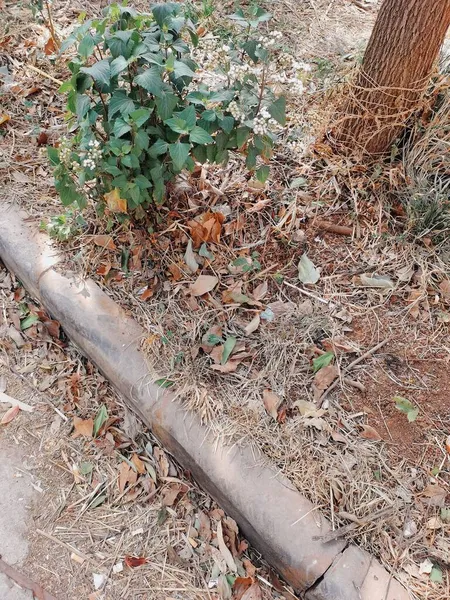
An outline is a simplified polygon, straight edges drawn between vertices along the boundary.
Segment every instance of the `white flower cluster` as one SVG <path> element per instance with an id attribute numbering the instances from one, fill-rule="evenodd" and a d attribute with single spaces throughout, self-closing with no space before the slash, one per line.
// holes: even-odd
<path id="1" fill-rule="evenodd" d="M 85 153 L 81 164 L 85 168 L 89 169 L 94 170 L 97 164 L 102 156 L 102 151 L 100 148 L 100 142 L 97 140 L 91 140 L 88 144 L 88 149 Z"/>
<path id="2" fill-rule="evenodd" d="M 240 122 L 244 121 L 246 117 L 245 113 L 241 108 L 237 102 L 233 100 L 228 106 L 228 110 L 234 118 L 236 120 Z"/>
<path id="3" fill-rule="evenodd" d="M 286 143 L 286 147 L 295 155 L 298 157 L 304 154 L 305 150 L 305 145 L 303 141 L 299 140 L 292 140 L 294 141 L 289 141 Z"/>
<path id="4" fill-rule="evenodd" d="M 265 46 L 268 47 L 274 46 L 277 42 L 280 42 L 283 36 L 283 34 L 279 31 L 274 30 L 274 31 L 269 32 L 267 38 L 260 38 L 260 42 L 264 42 Z"/>
<path id="5" fill-rule="evenodd" d="M 240 63 L 231 63 L 228 73 L 229 80 L 233 83 L 237 81 L 242 82 L 246 76 L 252 74 L 259 75 L 261 68 L 257 66 L 253 67 L 246 63 L 238 64 Z"/>
<path id="6" fill-rule="evenodd" d="M 66 137 L 64 135 L 61 139 L 59 147 L 59 158 L 63 164 L 69 165 L 72 151 L 71 141 Z"/>
<path id="7" fill-rule="evenodd" d="M 253 126 L 253 130 L 255 134 L 260 135 L 264 135 L 270 130 L 270 126 L 275 127 L 278 125 L 277 121 L 272 118 L 267 108 L 263 107 L 260 111 L 258 115 L 254 119 Z"/>
<path id="8" fill-rule="evenodd" d="M 202 69 L 206 71 L 215 69 L 219 66 L 224 66 L 229 63 L 230 58 L 229 55 L 231 49 L 228 45 L 220 43 L 220 40 L 212 36 L 206 36 L 200 39 L 199 44 L 193 54 L 193 59 L 201 64 Z"/>

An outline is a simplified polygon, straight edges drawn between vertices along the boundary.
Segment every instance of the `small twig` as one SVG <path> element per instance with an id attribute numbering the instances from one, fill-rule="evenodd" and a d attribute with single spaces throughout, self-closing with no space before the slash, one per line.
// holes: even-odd
<path id="1" fill-rule="evenodd" d="M 382 517 L 387 516 L 393 512 L 392 507 L 388 507 L 383 509 L 365 517 L 358 522 L 354 522 L 347 525 L 345 525 L 334 531 L 330 531 L 330 532 L 322 536 L 313 536 L 312 540 L 319 540 L 323 543 L 326 543 L 342 537 L 356 529 L 362 526 L 370 523 Z"/>
<path id="2" fill-rule="evenodd" d="M 90 557 L 80 551 L 73 546 L 64 542 L 60 540 L 54 536 L 40 529 L 36 529 L 37 533 L 49 539 L 55 543 L 59 545 L 76 554 L 85 560 L 90 561 Z"/>
<path id="3" fill-rule="evenodd" d="M 353 236 L 353 227 L 339 225 L 325 221 L 319 220 L 312 223 L 319 229 L 332 233 L 339 235 L 348 236 Z"/>
<path id="4" fill-rule="evenodd" d="M 284 284 L 298 291 L 302 294 L 312 298 L 322 303 L 327 305 L 331 308 L 333 309 L 337 308 L 337 305 L 332 302 L 318 296 L 310 292 L 292 284 L 286 281 L 283 281 Z"/>
<path id="5" fill-rule="evenodd" d="M 47 10 L 49 27 L 53 41 L 57 47 L 58 49 L 60 46 L 60 42 L 59 38 L 56 33 L 54 26 L 51 10 L 48 0 L 45 0 L 45 5 Z"/>
<path id="6" fill-rule="evenodd" d="M 40 584 L 36 583 L 0 558 L 0 572 L 1 572 L 11 579 L 21 587 L 29 590 L 33 593 L 33 597 L 37 600 L 57 600 L 54 596 L 45 591 Z"/>
<path id="7" fill-rule="evenodd" d="M 381 342 L 366 352 L 356 359 L 351 363 L 342 371 L 343 375 L 347 373 L 354 367 L 361 362 L 366 358 L 374 353 L 382 347 L 389 341 L 386 339 Z M 320 407 L 328 394 L 336 388 L 340 384 L 340 379 L 336 379 L 332 385 L 323 393 L 319 400 L 318 405 Z"/>
<path id="8" fill-rule="evenodd" d="M 49 79 L 58 84 L 58 85 L 62 85 L 63 82 L 60 80 L 47 73 L 35 66 L 27 63 L 26 67 L 38 73 L 44 77 Z"/>

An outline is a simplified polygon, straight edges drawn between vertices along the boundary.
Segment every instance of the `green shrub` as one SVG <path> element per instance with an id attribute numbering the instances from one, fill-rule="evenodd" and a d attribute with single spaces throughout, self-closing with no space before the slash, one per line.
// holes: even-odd
<path id="1" fill-rule="evenodd" d="M 230 149 L 245 152 L 247 168 L 256 171 L 257 178 L 264 183 L 269 175 L 268 163 L 277 134 L 277 128 L 285 124 L 285 99 L 277 98 L 267 85 L 265 75 L 272 46 L 278 43 L 279 36 L 270 37 L 266 48 L 262 38 L 252 38 L 259 25 L 271 17 L 260 8 L 252 8 L 248 17 L 241 10 L 231 17 L 238 33 L 225 43 L 211 35 L 199 40 L 194 25 L 179 4 L 168 3 L 153 6 L 151 14 L 138 14 L 131 8 L 115 4 L 107 8 L 105 18 L 85 22 L 62 45 L 63 52 L 76 43 L 77 55 L 69 64 L 72 77 L 59 90 L 67 93 L 67 117 L 72 138 L 63 138 L 58 148 L 48 148 L 50 161 L 54 167 L 55 185 L 63 204 L 67 206 L 75 202 L 83 209 L 89 200 L 96 202 L 100 214 L 107 207 L 114 213 L 134 212 L 139 218 L 152 202 L 162 203 L 166 195 L 167 185 L 184 169 L 192 172 L 196 162 L 227 163 Z M 196 58 L 203 63 L 200 70 Z"/>

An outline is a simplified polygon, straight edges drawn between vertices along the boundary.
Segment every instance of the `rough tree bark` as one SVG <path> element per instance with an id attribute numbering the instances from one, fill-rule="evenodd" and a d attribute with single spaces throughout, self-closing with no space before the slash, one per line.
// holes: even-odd
<path id="1" fill-rule="evenodd" d="M 417 108 L 430 79 L 434 64 L 450 24 L 450 0 L 383 0 L 356 82 L 344 107 L 344 116 L 338 122 L 334 130 L 335 139 L 339 147 L 351 152 L 375 154 L 386 152 L 396 136 L 400 133 L 408 118 Z"/>

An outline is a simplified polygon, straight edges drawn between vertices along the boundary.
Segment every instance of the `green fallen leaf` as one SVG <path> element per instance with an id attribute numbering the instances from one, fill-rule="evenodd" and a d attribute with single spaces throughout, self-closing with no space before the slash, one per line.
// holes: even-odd
<path id="1" fill-rule="evenodd" d="M 442 571 L 439 567 L 435 566 L 433 566 L 433 567 L 430 574 L 430 581 L 437 583 L 442 583 L 443 581 L 443 575 Z"/>
<path id="2" fill-rule="evenodd" d="M 409 422 L 414 422 L 419 414 L 419 408 L 415 407 L 408 399 L 396 395 L 393 399 L 395 403 L 397 409 L 406 414 Z"/>
<path id="3" fill-rule="evenodd" d="M 168 388 L 174 385 L 174 382 L 166 378 L 162 378 L 155 381 L 155 384 L 162 388 Z"/>
<path id="4" fill-rule="evenodd" d="M 210 251 L 208 250 L 207 245 L 208 244 L 204 243 L 200 246 L 199 253 L 199 255 L 212 261 L 215 259 L 214 254 Z"/>
<path id="5" fill-rule="evenodd" d="M 95 498 L 89 506 L 89 508 L 95 508 L 99 506 L 104 503 L 107 497 L 106 494 L 102 494 L 95 497 Z"/>
<path id="6" fill-rule="evenodd" d="M 315 373 L 324 367 L 329 365 L 332 361 L 334 357 L 334 353 L 332 352 L 327 352 L 313 360 L 313 372 Z"/>
<path id="7" fill-rule="evenodd" d="M 440 514 L 442 522 L 450 523 L 450 508 L 441 508 Z"/>
<path id="8" fill-rule="evenodd" d="M 36 323 L 39 319 L 40 318 L 36 315 L 31 314 L 21 320 L 20 325 L 21 330 L 23 331 L 29 328 Z"/>
<path id="9" fill-rule="evenodd" d="M 103 403 L 100 407 L 94 420 L 93 435 L 94 439 L 98 434 L 100 430 L 108 418 L 107 408 Z"/>
<path id="10" fill-rule="evenodd" d="M 206 341 L 207 345 L 216 345 L 223 342 L 223 339 L 215 334 L 209 334 L 207 337 Z"/>
<path id="11" fill-rule="evenodd" d="M 92 472 L 93 468 L 93 464 L 89 462 L 81 462 L 79 470 L 80 474 L 84 475 L 84 476 L 89 474 Z"/>
<path id="12" fill-rule="evenodd" d="M 237 341 L 235 337 L 231 336 L 225 341 L 222 354 L 221 364 L 224 365 L 226 364 L 235 346 Z"/>

